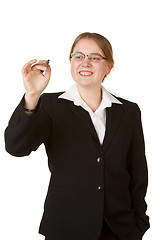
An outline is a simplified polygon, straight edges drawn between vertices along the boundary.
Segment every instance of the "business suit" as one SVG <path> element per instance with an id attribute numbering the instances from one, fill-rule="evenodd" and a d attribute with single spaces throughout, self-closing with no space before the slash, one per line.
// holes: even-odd
<path id="1" fill-rule="evenodd" d="M 44 143 L 48 157 L 49 168 L 51 172 L 51 177 L 47 195 L 45 201 L 44 212 L 40 226 L 39 232 L 48 237 L 53 237 L 54 240 L 97 240 L 101 233 L 103 217 L 118 240 L 140 240 L 145 232 L 149 227 L 148 216 L 145 214 L 147 206 L 144 199 L 147 186 L 147 166 L 145 157 L 144 142 L 139 109 L 137 105 L 120 98 L 122 105 L 115 104 L 110 108 L 106 108 L 106 133 L 102 146 L 100 143 L 93 125 L 87 111 L 78 106 L 74 106 L 73 102 L 57 98 L 62 93 L 54 94 L 44 94 L 41 98 L 36 113 L 31 116 L 26 115 L 23 110 L 23 99 L 17 108 L 12 117 L 5 133 L 6 145 L 6 150 L 10 153 L 17 156 L 25 156 L 36 150 L 41 143 Z"/>

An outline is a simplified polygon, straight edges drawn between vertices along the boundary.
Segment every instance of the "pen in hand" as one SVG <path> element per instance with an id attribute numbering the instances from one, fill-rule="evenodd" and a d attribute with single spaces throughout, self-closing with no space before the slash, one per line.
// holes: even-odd
<path id="1" fill-rule="evenodd" d="M 43 66 L 47 67 L 50 61 L 49 59 L 43 64 Z M 42 73 L 45 71 L 41 70 Z"/>

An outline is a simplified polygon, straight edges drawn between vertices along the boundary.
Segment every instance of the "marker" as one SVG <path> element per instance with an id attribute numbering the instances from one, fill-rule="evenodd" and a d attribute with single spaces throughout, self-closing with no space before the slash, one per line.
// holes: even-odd
<path id="1" fill-rule="evenodd" d="M 50 61 L 49 59 L 43 64 L 43 66 L 47 67 Z M 42 73 L 45 71 L 41 70 Z"/>

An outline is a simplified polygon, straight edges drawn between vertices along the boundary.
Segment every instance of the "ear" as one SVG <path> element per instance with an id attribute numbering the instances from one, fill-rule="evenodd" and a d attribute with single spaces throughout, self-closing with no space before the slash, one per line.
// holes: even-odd
<path id="1" fill-rule="evenodd" d="M 110 73 L 113 67 L 114 66 L 110 63 L 107 63 L 106 74 L 106 76 Z"/>

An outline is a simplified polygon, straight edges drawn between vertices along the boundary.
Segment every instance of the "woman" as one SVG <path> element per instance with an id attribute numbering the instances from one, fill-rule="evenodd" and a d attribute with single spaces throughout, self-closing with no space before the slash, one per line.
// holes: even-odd
<path id="1" fill-rule="evenodd" d="M 41 222 L 39 232 L 45 236 L 47 240 L 96 240 L 100 239 L 113 240 L 140 240 L 149 226 L 148 216 L 145 214 L 147 206 L 144 200 L 147 186 L 147 167 L 145 155 L 143 134 L 141 122 L 140 111 L 137 105 L 121 98 L 113 97 L 101 84 L 104 79 L 110 72 L 114 64 L 112 49 L 111 45 L 107 39 L 97 33 L 83 33 L 77 37 L 71 49 L 70 57 L 71 73 L 76 84 L 66 92 L 45 94 L 41 95 L 50 80 L 51 71 L 50 66 L 43 66 L 45 61 L 32 60 L 23 67 L 22 72 L 26 93 L 12 116 L 5 133 L 6 149 L 10 154 L 17 156 L 25 156 L 36 150 L 41 143 L 45 143 L 51 177 L 44 207 L 44 213 Z M 44 76 L 41 71 L 45 71 Z"/>

